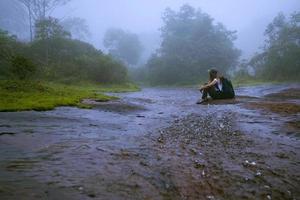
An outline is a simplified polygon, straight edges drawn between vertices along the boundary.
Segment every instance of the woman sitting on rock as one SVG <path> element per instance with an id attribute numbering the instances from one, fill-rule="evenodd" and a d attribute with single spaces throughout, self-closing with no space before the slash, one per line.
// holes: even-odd
<path id="1" fill-rule="evenodd" d="M 214 69 L 210 69 L 212 70 L 209 70 L 209 82 L 199 88 L 200 92 L 202 92 L 202 99 L 197 102 L 197 104 L 200 104 L 207 101 L 208 99 L 208 95 L 213 99 L 230 99 L 235 97 L 235 94 L 231 81 L 220 75 L 218 71 Z"/>

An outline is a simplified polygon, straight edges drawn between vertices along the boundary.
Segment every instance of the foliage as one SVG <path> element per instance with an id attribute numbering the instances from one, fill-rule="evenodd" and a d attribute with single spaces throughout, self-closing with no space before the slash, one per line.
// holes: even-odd
<path id="1" fill-rule="evenodd" d="M 123 83 L 127 81 L 127 70 L 125 66 L 111 57 L 104 54 L 89 44 L 78 40 L 74 40 L 66 36 L 62 27 L 58 25 L 56 20 L 50 20 L 54 23 L 46 23 L 45 28 L 46 33 L 36 33 L 37 39 L 28 44 L 18 42 L 16 38 L 3 31 L 0 31 L 0 79 L 7 79 L 11 78 L 12 73 L 15 78 L 25 79 L 29 76 L 30 72 L 36 72 L 36 79 L 68 83 L 74 83 L 80 81 L 88 81 L 102 83 Z M 33 71 L 33 67 L 32 63 L 35 63 L 37 67 Z"/>
<path id="2" fill-rule="evenodd" d="M 147 67 L 149 71 L 149 79 L 152 84 L 186 84 L 195 83 L 201 80 L 207 79 L 207 70 L 213 67 L 225 72 L 231 67 L 235 65 L 241 52 L 234 47 L 233 42 L 235 39 L 235 32 L 229 31 L 220 23 L 216 24 L 213 23 L 213 19 L 207 14 L 188 5 L 183 5 L 178 12 L 176 12 L 170 9 L 166 9 L 163 16 L 164 25 L 161 29 L 162 39 L 163 40 L 160 49 L 148 60 Z"/>
<path id="3" fill-rule="evenodd" d="M 16 37 L 11 35 L 7 32 L 0 29 L 0 79 L 7 78 L 9 78 L 11 74 L 10 71 L 11 66 L 13 58 L 16 56 L 21 54 L 24 48 L 24 45 L 21 43 L 17 41 Z"/>
<path id="4" fill-rule="evenodd" d="M 91 45 L 82 41 L 63 38 L 53 38 L 46 41 L 49 43 L 47 54 L 48 60 L 44 59 L 44 41 L 36 41 L 31 44 L 29 53 L 32 57 L 32 59 L 37 60 L 40 66 L 42 66 L 40 74 L 43 79 L 61 81 L 67 83 L 77 82 L 79 80 L 87 80 L 105 83 L 121 83 L 127 81 L 127 71 L 126 67 L 117 61 L 113 60 L 110 56 L 105 55 L 100 51 L 96 49 Z"/>
<path id="5" fill-rule="evenodd" d="M 142 50 L 143 48 L 139 39 L 137 35 L 132 33 L 126 32 L 121 29 L 108 29 L 106 33 L 103 41 L 104 45 L 112 56 L 130 65 L 136 65 L 138 62 L 141 56 Z"/>
<path id="6" fill-rule="evenodd" d="M 35 29 L 35 39 L 38 40 L 45 40 L 53 38 L 67 38 L 71 37 L 71 34 L 68 32 L 64 30 L 63 26 L 60 25 L 58 19 L 51 17 L 49 17 L 45 19 L 41 19 L 37 21 L 36 20 Z"/>
<path id="7" fill-rule="evenodd" d="M 291 15 L 288 20 L 282 13 L 279 13 L 267 27 L 265 34 L 267 38 L 265 46 L 263 52 L 255 55 L 249 62 L 249 65 L 254 67 L 256 71 L 257 76 L 262 79 L 271 80 L 277 80 L 281 81 L 284 80 L 300 80 L 300 16 L 300 12 Z"/>
<path id="8" fill-rule="evenodd" d="M 27 9 L 29 26 L 30 34 L 30 41 L 34 40 L 33 39 L 33 27 L 36 23 L 37 21 L 46 19 L 57 7 L 64 5 L 71 1 L 72 0 L 17 0 L 20 6 L 21 5 Z"/>
<path id="9" fill-rule="evenodd" d="M 72 18 L 68 18 L 62 21 L 61 23 L 65 30 L 66 30 L 71 33 L 72 37 L 73 38 L 83 40 L 87 39 L 91 34 L 89 30 L 89 28 L 85 19 L 80 18 L 76 17 Z"/>
<path id="10" fill-rule="evenodd" d="M 14 77 L 20 80 L 24 80 L 27 79 L 32 78 L 36 71 L 36 67 L 34 63 L 32 63 L 32 61 L 22 56 L 16 56 L 11 59 L 11 64 L 10 71 Z"/>
<path id="11" fill-rule="evenodd" d="M 8 61 L 13 54 L 13 45 L 14 47 L 16 42 L 15 37 L 9 35 L 7 31 L 2 31 L 0 28 L 0 62 Z"/>

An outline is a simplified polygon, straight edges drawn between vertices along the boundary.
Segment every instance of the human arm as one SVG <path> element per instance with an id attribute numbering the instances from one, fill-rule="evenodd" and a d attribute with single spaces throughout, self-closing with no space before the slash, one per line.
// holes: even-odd
<path id="1" fill-rule="evenodd" d="M 216 84 L 217 83 L 217 79 L 214 79 L 214 80 L 200 87 L 199 90 L 201 91 L 210 87 Z"/>

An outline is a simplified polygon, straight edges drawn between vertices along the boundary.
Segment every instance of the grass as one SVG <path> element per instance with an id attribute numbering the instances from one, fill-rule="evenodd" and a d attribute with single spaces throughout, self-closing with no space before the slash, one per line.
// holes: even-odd
<path id="1" fill-rule="evenodd" d="M 254 86 L 268 84 L 274 84 L 287 83 L 289 82 L 279 81 L 262 80 L 260 79 L 232 79 L 232 83 L 236 88 L 239 87 L 250 86 Z"/>
<path id="2" fill-rule="evenodd" d="M 40 111 L 51 110 L 59 106 L 74 106 L 82 108 L 91 108 L 91 106 L 81 103 L 81 100 L 89 98 L 101 101 L 108 101 L 117 98 L 115 97 L 106 95 L 100 92 L 123 92 L 134 91 L 138 90 L 138 87 L 132 84 L 114 85 L 100 85 L 89 83 L 73 85 L 68 85 L 53 83 L 40 82 L 18 81 L 0 81 L 0 112 L 20 111 L 33 110 Z"/>

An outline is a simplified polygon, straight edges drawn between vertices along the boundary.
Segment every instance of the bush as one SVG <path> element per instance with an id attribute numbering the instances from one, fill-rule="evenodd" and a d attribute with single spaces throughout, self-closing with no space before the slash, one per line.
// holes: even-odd
<path id="1" fill-rule="evenodd" d="M 29 80 L 32 78 L 37 78 L 40 80 L 69 83 L 76 83 L 82 81 L 104 83 L 123 83 L 127 81 L 127 69 L 123 64 L 104 54 L 90 44 L 77 40 L 61 37 L 51 37 L 49 38 L 36 40 L 28 44 L 16 41 L 18 40 L 10 35 L 6 32 L 0 31 L 0 80 L 7 80 L 11 78 L 21 80 Z"/>
<path id="2" fill-rule="evenodd" d="M 31 60 L 28 59 L 22 56 L 14 56 L 11 60 L 10 72 L 12 73 L 13 77 L 18 79 L 21 80 L 25 80 L 31 78 L 32 78 L 36 71 L 36 67 Z"/>

